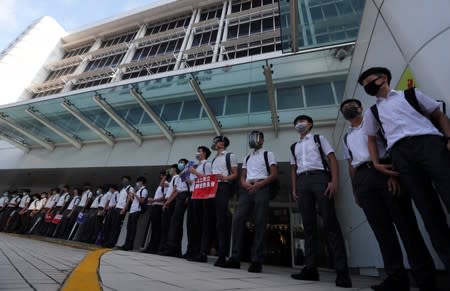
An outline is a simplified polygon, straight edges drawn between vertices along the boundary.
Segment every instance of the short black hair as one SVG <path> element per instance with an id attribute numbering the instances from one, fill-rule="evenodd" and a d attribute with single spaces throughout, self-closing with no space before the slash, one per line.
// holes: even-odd
<path id="1" fill-rule="evenodd" d="M 23 189 L 23 192 L 28 193 L 30 194 L 31 192 L 31 190 L 29 189 Z"/>
<path id="2" fill-rule="evenodd" d="M 141 176 L 139 176 L 136 180 L 136 182 L 143 182 L 141 183 L 146 184 L 147 181 L 145 177 Z"/>
<path id="3" fill-rule="evenodd" d="M 106 187 L 102 185 L 98 185 L 97 188 L 97 189 L 101 189 L 104 190 L 105 188 Z"/>
<path id="4" fill-rule="evenodd" d="M 340 110 L 342 113 L 342 110 L 343 106 L 344 106 L 349 103 L 353 102 L 358 103 L 356 104 L 360 107 L 362 107 L 362 104 L 360 100 L 356 99 L 347 99 L 343 101 L 340 106 Z"/>
<path id="5" fill-rule="evenodd" d="M 109 185 L 109 188 L 114 190 L 118 190 L 119 189 L 117 185 L 113 184 Z"/>
<path id="6" fill-rule="evenodd" d="M 57 188 L 57 187 L 53 189 L 55 192 L 60 193 L 61 192 L 60 188 Z"/>
<path id="7" fill-rule="evenodd" d="M 69 184 L 68 186 L 67 184 L 62 187 L 65 188 L 69 190 L 70 189 Z"/>
<path id="8" fill-rule="evenodd" d="M 128 180 L 129 181 L 131 181 L 131 177 L 126 175 L 122 176 L 121 179 L 122 181 L 124 178 Z"/>
<path id="9" fill-rule="evenodd" d="M 208 159 L 211 154 L 211 150 L 205 146 L 200 146 L 196 149 L 198 150 L 202 150 L 205 154 L 206 155 L 206 159 Z"/>
<path id="10" fill-rule="evenodd" d="M 182 158 L 178 160 L 180 161 L 178 162 L 184 162 L 186 166 L 189 162 L 187 159 L 183 158 Z M 178 168 L 178 165 L 177 166 Z"/>
<path id="11" fill-rule="evenodd" d="M 90 183 L 88 182 L 87 182 L 83 184 L 83 187 L 91 187 Z"/>
<path id="12" fill-rule="evenodd" d="M 358 82 L 361 86 L 363 81 L 363 80 L 367 78 L 368 76 L 373 75 L 377 75 L 384 74 L 386 75 L 388 80 L 388 83 L 389 85 L 392 77 L 391 73 L 387 68 L 383 67 L 372 67 L 362 72 L 364 73 L 361 73 L 358 79 Z"/>
<path id="13" fill-rule="evenodd" d="M 178 169 L 178 165 L 177 164 L 173 164 L 172 163 L 171 168 L 175 169 L 175 170 L 178 175 L 181 171 Z"/>
<path id="14" fill-rule="evenodd" d="M 230 140 L 225 136 L 217 136 L 213 139 L 213 143 L 220 142 L 224 142 L 224 147 L 227 148 L 230 144 Z"/>
<path id="15" fill-rule="evenodd" d="M 254 130 L 252 131 L 251 131 L 250 135 L 255 134 L 257 133 L 260 137 L 260 138 L 264 139 L 264 135 L 262 131 Z"/>
<path id="16" fill-rule="evenodd" d="M 296 117 L 293 122 L 294 126 L 295 126 L 297 122 L 301 120 L 305 120 L 312 124 L 313 124 L 313 120 L 310 116 L 306 115 L 300 115 Z"/>

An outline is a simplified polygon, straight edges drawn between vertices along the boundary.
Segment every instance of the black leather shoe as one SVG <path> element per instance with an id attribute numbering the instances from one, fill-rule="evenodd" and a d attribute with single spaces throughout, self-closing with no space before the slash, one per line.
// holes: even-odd
<path id="1" fill-rule="evenodd" d="M 195 262 L 199 262 L 206 263 L 207 261 L 207 256 L 203 254 L 199 254 L 201 255 L 193 256 L 186 259 L 189 261 Z"/>
<path id="2" fill-rule="evenodd" d="M 404 276 L 400 275 L 388 276 L 381 284 L 377 285 L 371 286 L 372 289 L 376 291 L 406 291 L 410 290 L 409 280 L 406 274 Z"/>
<path id="3" fill-rule="evenodd" d="M 248 272 L 253 273 L 261 273 L 262 271 L 262 265 L 261 263 L 253 262 L 249 265 Z"/>
<path id="4" fill-rule="evenodd" d="M 352 282 L 349 274 L 348 271 L 344 271 L 342 272 L 337 272 L 337 275 L 335 283 L 337 287 L 347 288 L 351 288 L 352 286 Z"/>
<path id="5" fill-rule="evenodd" d="M 226 264 L 226 261 L 224 257 L 219 257 L 214 264 L 214 266 L 219 267 L 225 268 Z"/>
<path id="6" fill-rule="evenodd" d="M 235 269 L 240 269 L 240 262 L 232 257 L 228 259 L 224 265 L 224 268 Z"/>
<path id="7" fill-rule="evenodd" d="M 319 281 L 319 274 L 317 270 L 318 269 L 312 268 L 304 267 L 300 273 L 294 274 L 291 275 L 291 278 L 298 280 L 317 281 Z"/>

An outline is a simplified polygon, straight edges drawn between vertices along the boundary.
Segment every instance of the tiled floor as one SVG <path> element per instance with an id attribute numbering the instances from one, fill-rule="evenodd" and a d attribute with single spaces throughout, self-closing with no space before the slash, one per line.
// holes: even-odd
<path id="1" fill-rule="evenodd" d="M 58 290 L 66 278 L 77 264 L 84 258 L 88 251 L 36 240 L 17 236 L 0 233 L 0 290 L 41 290 L 45 291 Z"/>

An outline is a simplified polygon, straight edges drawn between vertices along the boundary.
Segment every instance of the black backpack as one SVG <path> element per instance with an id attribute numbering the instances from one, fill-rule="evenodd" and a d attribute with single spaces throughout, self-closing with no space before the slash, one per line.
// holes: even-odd
<path id="1" fill-rule="evenodd" d="M 329 167 L 327 159 L 322 147 L 320 139 L 320 135 L 316 134 L 314 136 L 314 141 L 319 151 L 324 170 L 327 172 L 330 172 L 330 167 Z M 297 141 L 290 146 L 291 153 L 294 158 L 295 162 L 297 162 L 297 159 L 295 153 L 295 147 L 297 143 Z"/>
<path id="2" fill-rule="evenodd" d="M 142 203 L 141 204 L 140 199 L 139 200 L 139 204 L 141 211 L 140 209 L 141 214 L 145 213 L 145 212 L 148 208 L 148 193 L 147 195 Z M 142 187 L 144 188 L 139 189 L 137 195 L 140 191 L 140 195 L 137 196 L 140 198 L 141 198 L 142 192 L 142 191 L 147 188 L 146 187 Z"/>
<path id="3" fill-rule="evenodd" d="M 435 127 L 440 131 L 442 132 L 442 129 L 441 129 L 439 124 L 424 112 L 423 111 L 417 99 L 415 91 L 415 87 L 404 90 L 404 96 L 407 102 L 419 113 L 430 120 Z M 387 141 L 385 137 L 385 134 L 383 126 L 379 116 L 377 105 L 375 104 L 370 107 L 370 109 L 373 115 L 379 126 L 379 131 L 377 132 L 378 136 L 382 139 L 386 147 L 387 145 Z M 444 102 L 440 100 L 436 100 L 444 105 L 443 106 L 443 111 L 445 115 L 446 112 L 446 107 Z"/>
<path id="4" fill-rule="evenodd" d="M 272 200 L 277 196 L 280 189 L 280 182 L 278 178 L 278 176 L 276 179 L 269 184 L 269 196 L 270 200 Z M 264 151 L 264 156 L 265 164 L 268 175 L 270 175 L 271 174 L 270 167 L 268 159 L 268 151 Z M 249 154 L 246 158 L 246 164 L 247 164 L 250 157 L 250 155 Z"/>

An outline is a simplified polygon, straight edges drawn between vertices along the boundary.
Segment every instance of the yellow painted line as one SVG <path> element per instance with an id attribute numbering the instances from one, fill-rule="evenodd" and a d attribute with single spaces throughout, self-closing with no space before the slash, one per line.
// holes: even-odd
<path id="1" fill-rule="evenodd" d="M 90 252 L 72 272 L 61 289 L 61 290 L 66 291 L 79 291 L 81 290 L 98 291 L 102 290 L 98 273 L 98 269 L 100 261 L 101 256 L 112 249 L 103 248 Z"/>

